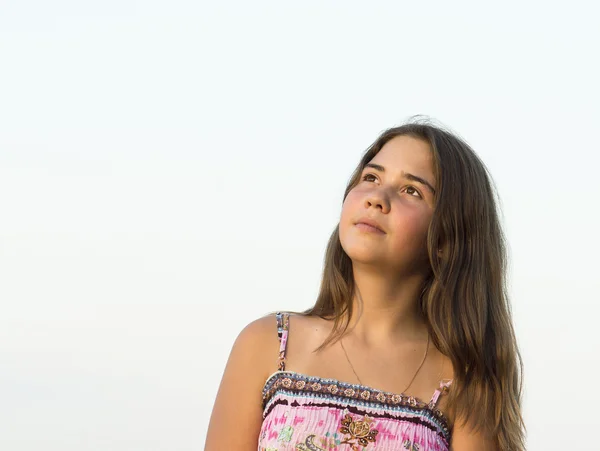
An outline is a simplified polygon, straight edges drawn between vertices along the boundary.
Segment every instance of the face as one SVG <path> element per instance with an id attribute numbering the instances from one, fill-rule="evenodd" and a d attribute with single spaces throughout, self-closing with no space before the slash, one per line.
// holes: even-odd
<path id="1" fill-rule="evenodd" d="M 343 205 L 339 228 L 340 241 L 344 250 L 355 264 L 369 264 L 387 268 L 397 271 L 422 271 L 428 267 L 427 246 L 427 231 L 433 214 L 435 182 L 433 170 L 433 157 L 428 142 L 409 136 L 403 135 L 394 138 L 387 142 L 363 170 L 356 186 L 348 194 Z M 360 222 L 364 220 L 374 222 L 381 230 L 377 230 Z"/>

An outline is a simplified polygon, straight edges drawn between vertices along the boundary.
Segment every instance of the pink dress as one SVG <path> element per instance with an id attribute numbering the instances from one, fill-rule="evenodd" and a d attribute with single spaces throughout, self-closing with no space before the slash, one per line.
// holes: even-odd
<path id="1" fill-rule="evenodd" d="M 263 419 L 258 446 L 258 451 L 404 451 L 449 451 L 451 432 L 447 420 L 436 405 L 440 395 L 446 392 L 452 381 L 442 381 L 429 402 L 425 403 L 413 397 L 381 391 L 367 386 L 345 383 L 337 380 L 320 378 L 285 370 L 285 358 L 289 321 L 289 313 L 277 313 L 277 324 L 280 343 L 279 370 L 269 377 L 263 388 Z"/>

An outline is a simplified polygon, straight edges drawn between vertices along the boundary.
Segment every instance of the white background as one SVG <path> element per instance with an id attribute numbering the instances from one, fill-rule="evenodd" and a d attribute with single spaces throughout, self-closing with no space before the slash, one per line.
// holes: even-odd
<path id="1" fill-rule="evenodd" d="M 419 113 L 430 115 L 463 135 L 490 168 L 503 201 L 504 222 L 510 246 L 510 288 L 519 343 L 525 362 L 525 413 L 530 450 L 592 449 L 591 437 L 597 437 L 600 358 L 597 317 L 600 312 L 598 164 L 600 9 L 594 2 L 502 2 L 493 6 L 478 2 L 364 2 L 30 1 L 0 1 L 0 449 L 65 451 L 202 450 L 214 396 L 233 340 L 244 324 L 276 309 L 303 310 L 315 301 L 326 242 L 338 219 L 344 187 L 363 152 L 382 130 Z"/>

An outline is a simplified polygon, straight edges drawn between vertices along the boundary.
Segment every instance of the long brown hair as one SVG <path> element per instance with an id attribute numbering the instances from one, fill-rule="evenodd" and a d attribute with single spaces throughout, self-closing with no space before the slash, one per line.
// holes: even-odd
<path id="1" fill-rule="evenodd" d="M 452 416 L 468 423 L 477 431 L 482 430 L 497 438 L 499 450 L 520 451 L 524 449 L 524 426 L 521 410 L 523 365 L 514 332 L 506 286 L 506 244 L 499 220 L 497 195 L 487 168 L 467 143 L 450 131 L 420 118 L 412 118 L 408 123 L 384 131 L 366 151 L 346 187 L 344 199 L 357 184 L 365 167 L 389 140 L 400 135 L 408 135 L 428 142 L 432 150 L 437 191 L 433 216 L 429 227 L 427 245 L 431 270 L 419 300 L 422 313 L 426 319 L 433 342 L 439 350 L 451 360 L 454 368 L 454 379 L 448 397 L 448 408 Z M 355 291 L 351 260 L 341 246 L 338 223 L 328 242 L 320 290 L 315 306 L 301 313 L 334 320 L 333 330 L 318 350 L 337 341 L 347 330 L 352 311 L 352 301 Z"/>

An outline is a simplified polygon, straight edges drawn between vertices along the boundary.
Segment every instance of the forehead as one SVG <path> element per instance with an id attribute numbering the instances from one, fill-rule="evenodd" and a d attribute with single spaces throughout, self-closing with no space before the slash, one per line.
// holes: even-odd
<path id="1" fill-rule="evenodd" d="M 425 176 L 429 179 L 433 178 L 433 155 L 431 151 L 429 143 L 423 140 L 406 135 L 401 135 L 393 138 L 385 144 L 370 162 L 382 165 L 386 168 L 386 172 L 394 173 L 404 171 L 415 173 L 421 176 Z"/>

